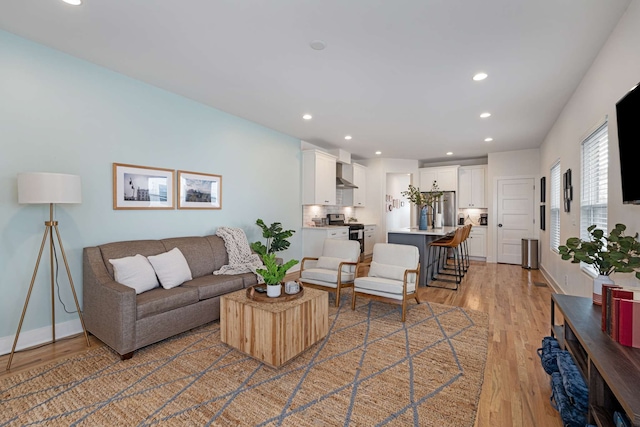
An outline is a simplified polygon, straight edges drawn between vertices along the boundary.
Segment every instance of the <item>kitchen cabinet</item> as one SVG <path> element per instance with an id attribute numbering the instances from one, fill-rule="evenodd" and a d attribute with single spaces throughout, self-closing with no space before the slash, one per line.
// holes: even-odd
<path id="1" fill-rule="evenodd" d="M 325 239 L 334 239 L 349 240 L 349 226 L 343 227 L 308 227 L 302 229 L 303 247 L 303 257 L 317 257 L 321 256 Z"/>
<path id="2" fill-rule="evenodd" d="M 342 189 L 342 199 L 341 206 L 365 207 L 366 183 L 366 173 L 367 168 L 365 166 L 354 163 L 350 165 L 346 164 L 342 165 L 342 176 L 358 187 L 357 189 Z"/>
<path id="3" fill-rule="evenodd" d="M 485 192 L 486 170 L 486 165 L 459 167 L 459 178 L 458 183 L 459 185 L 458 208 L 487 208 Z"/>
<path id="4" fill-rule="evenodd" d="M 365 225 L 364 232 L 364 255 L 369 256 L 373 254 L 373 247 L 376 242 L 376 225 Z"/>
<path id="5" fill-rule="evenodd" d="M 366 167 L 355 163 L 351 166 L 353 166 L 353 184 L 359 188 L 353 190 L 353 207 L 365 207 L 366 183 Z"/>
<path id="6" fill-rule="evenodd" d="M 317 150 L 303 150 L 302 171 L 302 201 L 303 205 L 336 205 L 336 157 L 324 152 Z"/>
<path id="7" fill-rule="evenodd" d="M 487 248 L 487 228 L 479 226 L 473 226 L 467 240 L 469 255 L 471 257 L 477 257 L 486 258 Z"/>
<path id="8" fill-rule="evenodd" d="M 421 168 L 419 169 L 420 177 L 420 187 L 421 191 L 428 191 L 432 188 L 433 180 L 437 182 L 440 191 L 457 191 L 458 187 L 458 170 L 459 166 L 447 166 L 439 167 Z"/>

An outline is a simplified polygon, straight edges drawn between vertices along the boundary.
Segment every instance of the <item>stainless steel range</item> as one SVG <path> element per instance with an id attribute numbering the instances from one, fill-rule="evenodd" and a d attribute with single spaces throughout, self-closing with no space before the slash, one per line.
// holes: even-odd
<path id="1" fill-rule="evenodd" d="M 360 246 L 360 261 L 364 261 L 364 224 L 356 223 L 349 223 L 345 222 L 345 214 L 327 214 L 327 221 L 328 225 L 333 226 L 349 226 L 349 240 L 355 240 L 359 242 Z"/>

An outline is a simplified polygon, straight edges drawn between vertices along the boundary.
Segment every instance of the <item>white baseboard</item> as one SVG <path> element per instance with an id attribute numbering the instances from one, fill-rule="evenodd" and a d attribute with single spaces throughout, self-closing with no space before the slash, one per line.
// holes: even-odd
<path id="1" fill-rule="evenodd" d="M 27 331 L 21 331 L 18 342 L 16 347 L 16 351 L 52 341 L 52 329 L 50 325 L 44 327 Z M 56 324 L 56 339 L 60 339 L 69 336 L 83 332 L 81 323 L 79 319 L 76 319 Z M 9 354 L 13 345 L 15 334 L 10 336 L 0 337 L 0 355 Z"/>
<path id="2" fill-rule="evenodd" d="M 540 268 L 539 266 L 540 271 L 547 281 L 552 289 L 553 289 L 555 293 L 561 294 L 565 294 L 564 290 L 563 290 L 550 274 L 548 273 L 544 267 L 544 266 L 540 265 Z"/>

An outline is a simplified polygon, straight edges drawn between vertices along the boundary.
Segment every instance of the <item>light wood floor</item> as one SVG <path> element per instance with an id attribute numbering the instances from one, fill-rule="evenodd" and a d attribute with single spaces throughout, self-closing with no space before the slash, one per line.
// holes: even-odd
<path id="1" fill-rule="evenodd" d="M 549 403 L 550 390 L 549 378 L 540 365 L 536 350 L 540 346 L 542 337 L 550 334 L 550 297 L 552 290 L 548 287 L 535 286 L 533 282 L 544 282 L 542 274 L 538 270 L 528 271 L 519 266 L 473 262 L 459 290 L 455 291 L 432 288 L 419 288 L 421 300 L 451 305 L 487 312 L 490 320 L 489 342 L 487 363 L 476 423 L 476 427 L 537 426 L 561 427 L 562 423 L 559 416 Z M 41 365 L 87 351 L 85 338 L 81 335 L 14 355 L 11 372 L 4 371 L 9 356 L 0 356 L 0 379 Z M 91 349 L 103 344 L 91 335 Z"/>

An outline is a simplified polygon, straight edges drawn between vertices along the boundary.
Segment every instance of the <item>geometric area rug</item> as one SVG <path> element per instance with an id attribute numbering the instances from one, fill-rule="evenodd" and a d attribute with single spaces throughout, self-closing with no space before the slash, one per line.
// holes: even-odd
<path id="1" fill-rule="evenodd" d="M 279 369 L 271 368 L 221 343 L 217 321 L 136 351 L 132 359 L 123 361 L 105 346 L 0 381 L 0 426 L 154 426 L 369 426 L 382 425 L 405 426 L 470 426 L 474 424 L 486 360 L 488 336 L 488 315 L 481 312 L 433 303 L 409 304 L 406 322 L 401 323 L 399 307 L 359 298 L 356 311 L 350 309 L 350 292 L 337 310 L 330 301 L 329 335 Z"/>

